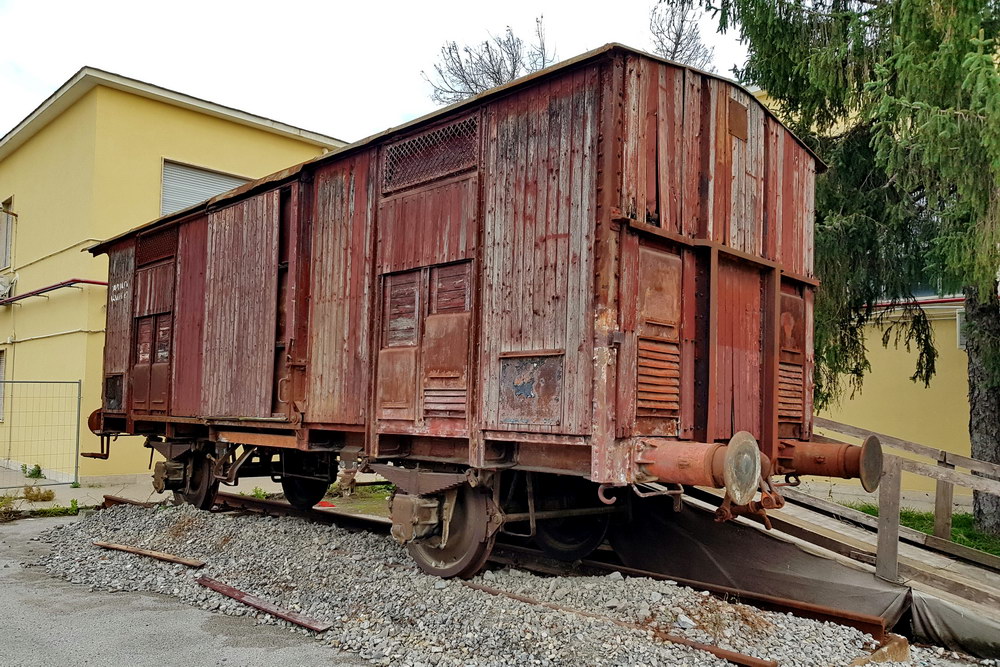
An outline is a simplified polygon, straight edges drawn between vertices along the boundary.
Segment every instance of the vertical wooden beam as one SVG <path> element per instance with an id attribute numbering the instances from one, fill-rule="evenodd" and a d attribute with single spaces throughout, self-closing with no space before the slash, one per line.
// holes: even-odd
<path id="1" fill-rule="evenodd" d="M 707 306 L 708 346 L 702 350 L 706 357 L 705 362 L 707 366 L 707 399 L 705 408 L 707 412 L 705 420 L 706 430 L 706 442 L 713 442 L 716 436 L 716 421 L 715 417 L 717 401 L 717 387 L 718 337 L 719 271 L 719 250 L 713 246 L 710 251 L 708 283 L 708 293 Z"/>
<path id="2" fill-rule="evenodd" d="M 763 342 L 761 390 L 761 420 L 762 428 L 760 446 L 762 452 L 774 463 L 778 453 L 778 415 L 779 389 L 778 374 L 780 355 L 781 278 L 779 269 L 775 267 L 765 274 L 765 286 L 763 298 Z M 769 471 L 763 471 L 766 476 Z"/>
<path id="3" fill-rule="evenodd" d="M 951 541 L 953 497 L 954 488 L 952 483 L 944 480 L 936 480 L 934 519 L 934 536 L 946 540 Z M 938 460 L 938 466 L 954 470 L 955 466 L 944 460 Z"/>
<path id="4" fill-rule="evenodd" d="M 893 582 L 898 581 L 898 556 L 901 460 L 896 456 L 889 455 L 884 458 L 883 470 L 879 488 L 879 509 L 877 543 L 876 576 L 885 580 Z"/>

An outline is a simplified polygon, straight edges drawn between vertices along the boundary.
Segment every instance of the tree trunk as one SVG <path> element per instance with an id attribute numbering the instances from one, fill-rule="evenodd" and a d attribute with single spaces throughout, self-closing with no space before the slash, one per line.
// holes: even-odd
<path id="1" fill-rule="evenodd" d="M 1000 464 L 1000 302 L 994 294 L 980 302 L 976 288 L 966 287 L 965 292 L 966 346 L 968 358 L 969 406 L 970 410 L 969 427 L 972 458 Z M 976 491 L 974 495 L 974 517 L 976 529 L 987 534 L 1000 535 L 1000 497 Z"/>

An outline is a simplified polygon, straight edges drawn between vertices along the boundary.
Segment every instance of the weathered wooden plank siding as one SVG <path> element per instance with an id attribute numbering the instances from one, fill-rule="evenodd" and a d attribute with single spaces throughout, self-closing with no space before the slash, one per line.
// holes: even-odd
<path id="1" fill-rule="evenodd" d="M 172 362 L 172 390 L 170 406 L 172 416 L 193 416 L 201 414 L 201 404 L 206 284 L 208 219 L 204 216 L 180 226 L 178 240 L 176 302 L 174 308 L 174 350 Z"/>
<path id="2" fill-rule="evenodd" d="M 104 359 L 104 374 L 114 374 L 128 372 L 132 335 L 133 311 L 133 288 L 135 253 L 135 243 L 131 240 L 122 243 L 109 252 L 109 266 Z"/>
<path id="3" fill-rule="evenodd" d="M 485 428 L 585 434 L 590 424 L 593 238 L 596 201 L 595 178 L 599 84 L 597 67 L 579 70 L 491 105 L 486 112 L 486 152 L 483 166 L 485 209 L 484 217 L 482 363 L 483 408 Z"/>
<path id="4" fill-rule="evenodd" d="M 277 264 L 279 221 L 279 191 L 271 190 L 208 214 L 203 378 L 202 397 L 204 414 L 214 416 L 271 417 L 277 295 Z"/>
<path id="5" fill-rule="evenodd" d="M 310 288 L 309 355 L 306 419 L 313 422 L 363 424 L 367 413 L 368 390 L 371 374 L 370 338 L 372 334 L 371 285 L 374 185 L 373 152 L 366 152 L 319 170 L 314 181 Z"/>

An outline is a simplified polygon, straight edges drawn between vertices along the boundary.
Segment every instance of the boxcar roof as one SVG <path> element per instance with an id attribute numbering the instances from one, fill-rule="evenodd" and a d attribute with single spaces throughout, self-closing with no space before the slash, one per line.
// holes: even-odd
<path id="1" fill-rule="evenodd" d="M 331 161 L 394 135 L 399 134 L 466 108 L 509 93 L 513 90 L 528 86 L 539 80 L 555 76 L 567 69 L 606 57 L 617 52 L 641 56 L 666 63 L 726 82 L 745 91 L 767 114 L 780 124 L 808 153 L 817 162 L 817 171 L 824 170 L 826 165 L 808 145 L 787 128 L 768 107 L 755 98 L 751 91 L 737 82 L 714 73 L 701 70 L 618 43 L 613 42 L 489 90 L 424 115 L 415 119 L 367 137 L 306 161 L 255 180 L 199 203 L 150 221 L 85 249 L 95 255 L 103 253 L 112 245 L 121 240 L 200 212 L 225 202 L 236 199 L 274 184 L 289 180 L 298 175 L 306 166 Z"/>

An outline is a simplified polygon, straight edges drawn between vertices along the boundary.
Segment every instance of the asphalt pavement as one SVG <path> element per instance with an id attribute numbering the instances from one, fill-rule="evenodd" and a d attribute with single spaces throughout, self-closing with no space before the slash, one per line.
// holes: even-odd
<path id="1" fill-rule="evenodd" d="M 358 656 L 322 646 L 310 637 L 270 625 L 254 625 L 253 619 L 212 613 L 158 594 L 91 592 L 88 588 L 49 576 L 42 568 L 22 565 L 33 563 L 47 551 L 47 545 L 34 539 L 47 527 L 78 520 L 74 517 L 22 519 L 0 525 L 0 664 L 10 667 L 97 665 L 108 666 L 226 665 L 230 666 L 285 665 L 367 665 Z"/>

